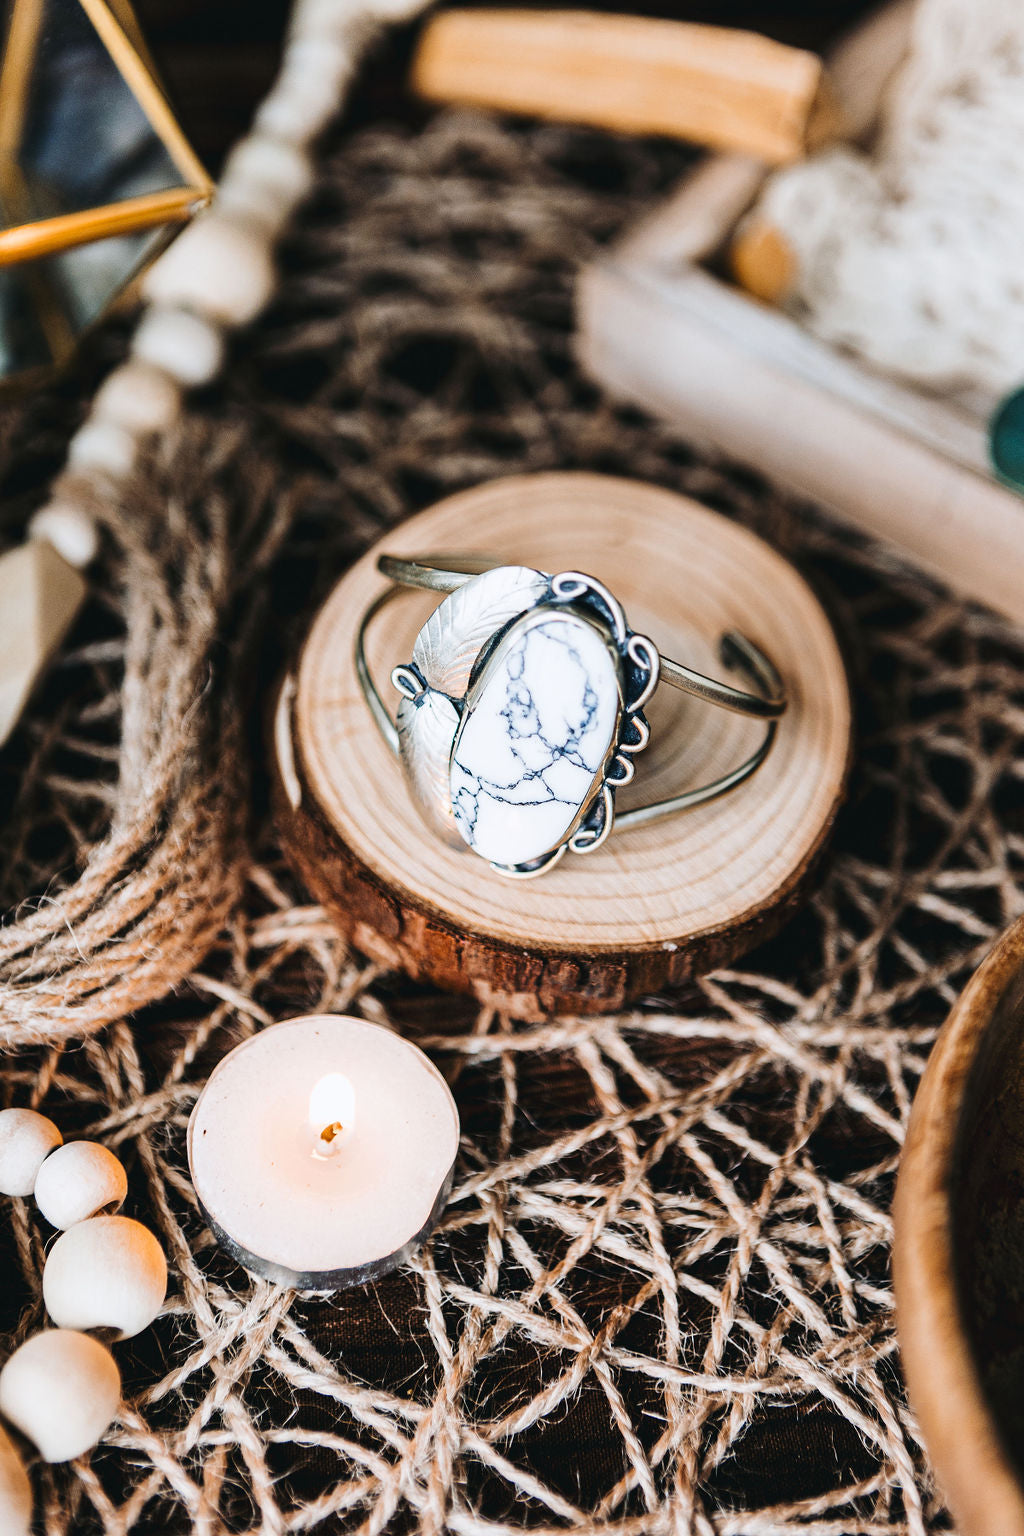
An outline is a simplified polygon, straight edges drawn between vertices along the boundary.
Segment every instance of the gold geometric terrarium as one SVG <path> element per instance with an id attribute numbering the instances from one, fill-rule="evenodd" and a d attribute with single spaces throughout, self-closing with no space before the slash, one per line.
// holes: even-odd
<path id="1" fill-rule="evenodd" d="M 4 7 L 3 55 L 0 64 L 0 381 L 22 376 L 66 359 L 81 334 L 101 317 L 127 285 L 210 198 L 213 186 L 184 136 L 158 84 L 135 18 L 125 0 L 8 0 Z"/>

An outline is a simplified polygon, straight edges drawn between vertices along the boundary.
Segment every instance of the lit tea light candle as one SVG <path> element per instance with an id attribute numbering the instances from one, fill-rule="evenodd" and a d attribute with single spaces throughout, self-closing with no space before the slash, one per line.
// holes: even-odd
<path id="1" fill-rule="evenodd" d="M 193 1111 L 188 1128 L 188 1158 L 200 1206 L 221 1246 L 252 1273 L 295 1288 L 328 1291 L 377 1278 L 399 1264 L 426 1239 L 438 1219 L 450 1189 L 459 1139 L 459 1115 L 445 1079 L 417 1046 L 386 1029 L 357 1018 L 325 1015 L 300 1018 L 275 1025 L 238 1046 L 215 1068 Z"/>

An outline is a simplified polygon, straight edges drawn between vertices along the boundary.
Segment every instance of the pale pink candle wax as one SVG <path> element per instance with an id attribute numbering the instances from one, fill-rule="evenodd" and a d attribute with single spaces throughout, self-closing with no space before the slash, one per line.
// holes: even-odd
<path id="1" fill-rule="evenodd" d="M 301 1289 L 330 1290 L 378 1277 L 402 1261 L 430 1233 L 447 1198 L 459 1141 L 459 1120 L 454 1100 L 441 1074 L 416 1046 L 389 1030 L 354 1017 L 323 1015 L 299 1018 L 272 1026 L 236 1048 L 216 1067 L 193 1110 L 188 1133 L 189 1164 L 197 1196 L 220 1244 L 251 1272 Z"/>

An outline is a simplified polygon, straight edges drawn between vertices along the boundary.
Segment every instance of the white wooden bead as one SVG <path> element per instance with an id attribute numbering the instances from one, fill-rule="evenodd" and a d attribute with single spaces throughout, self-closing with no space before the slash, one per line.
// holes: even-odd
<path id="1" fill-rule="evenodd" d="M 180 410 L 181 392 L 177 383 L 163 371 L 139 361 L 128 361 L 117 368 L 108 376 L 95 398 L 92 413 L 95 417 L 111 422 L 139 436 L 165 430 L 173 424 Z"/>
<path id="2" fill-rule="evenodd" d="M 29 1536 L 32 1521 L 33 1499 L 31 1483 L 18 1451 L 4 1430 L 0 1427 L 0 1536 Z"/>
<path id="3" fill-rule="evenodd" d="M 281 76 L 295 75 L 305 80 L 311 86 L 315 84 L 322 88 L 330 88 L 334 95 L 334 109 L 340 107 L 340 88 L 352 73 L 355 62 L 353 51 L 342 34 L 332 39 L 320 36 L 315 38 L 297 38 L 289 43 Z"/>
<path id="4" fill-rule="evenodd" d="M 259 232 L 214 211 L 195 220 L 151 269 L 144 283 L 144 294 L 153 304 L 178 305 L 209 315 L 224 325 L 236 326 L 248 323 L 261 311 L 273 291 L 275 272 L 267 241 Z"/>
<path id="5" fill-rule="evenodd" d="M 255 126 L 259 132 L 295 143 L 305 143 L 314 138 L 334 117 L 340 106 L 342 89 L 353 70 L 354 62 L 351 50 L 339 39 L 301 37 L 289 45 L 284 67 L 273 88 L 256 115 Z"/>
<path id="6" fill-rule="evenodd" d="M 30 537 L 47 541 L 72 566 L 83 570 L 95 558 L 99 547 L 99 534 L 95 521 L 81 508 L 70 502 L 55 499 L 37 510 L 29 520 L 28 530 Z"/>
<path id="7" fill-rule="evenodd" d="M 103 1436 L 117 1412 L 121 1396 L 120 1374 L 110 1351 L 97 1340 L 79 1332 L 55 1329 L 33 1335 L 10 1357 L 0 1373 L 0 1412 L 34 1444 L 45 1461 L 55 1463 L 71 1460 L 91 1449 Z"/>
<path id="8" fill-rule="evenodd" d="M 155 1236 L 138 1221 L 114 1215 L 83 1221 L 63 1232 L 48 1253 L 43 1273 L 43 1299 L 50 1316 L 58 1328 L 114 1328 L 123 1337 L 131 1337 L 145 1329 L 159 1313 L 166 1294 L 167 1268 L 164 1254 Z"/>
<path id="9" fill-rule="evenodd" d="M 105 473 L 116 479 L 124 479 L 131 471 L 138 450 L 135 436 L 113 422 L 91 417 L 74 435 L 68 447 L 68 464 L 74 468 Z"/>
<path id="10" fill-rule="evenodd" d="M 7 1195 L 27 1196 L 32 1193 L 39 1170 L 45 1158 L 62 1143 L 62 1135 L 52 1121 L 31 1109 L 13 1108 L 0 1112 L 0 1193 Z"/>
<path id="11" fill-rule="evenodd" d="M 292 8 L 289 26 L 289 39 L 334 38 L 344 35 L 351 21 L 351 13 L 348 7 L 335 0 L 297 0 Z"/>
<path id="12" fill-rule="evenodd" d="M 40 1212 L 52 1226 L 65 1229 L 100 1214 L 117 1212 L 127 1193 L 127 1180 L 123 1164 L 106 1146 L 89 1141 L 79 1141 L 66 1144 L 52 1153 L 43 1164 L 36 1179 L 34 1197 Z"/>
<path id="13" fill-rule="evenodd" d="M 317 98 L 303 96 L 298 81 L 281 78 L 256 115 L 255 125 L 260 130 L 298 144 L 304 144 L 316 137 L 331 119 L 333 108 L 325 105 Z"/>
<path id="14" fill-rule="evenodd" d="M 313 178 L 311 165 L 306 155 L 296 145 L 262 134 L 253 134 L 242 140 L 230 154 L 225 164 L 218 190 L 218 210 L 234 218 L 254 220 L 275 230 L 281 227 L 310 190 Z"/>
<path id="15" fill-rule="evenodd" d="M 215 377 L 222 363 L 224 346 L 222 332 L 208 320 L 182 309 L 153 307 L 143 317 L 134 335 L 132 349 L 135 356 L 164 371 L 184 387 L 196 387 L 207 383 Z"/>

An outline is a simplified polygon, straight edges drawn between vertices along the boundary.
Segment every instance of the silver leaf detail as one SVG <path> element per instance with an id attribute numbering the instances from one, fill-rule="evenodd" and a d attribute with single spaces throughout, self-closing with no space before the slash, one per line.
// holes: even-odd
<path id="1" fill-rule="evenodd" d="M 460 719 L 459 713 L 451 699 L 429 688 L 415 699 L 403 697 L 398 709 L 397 723 L 401 764 L 417 807 L 431 827 L 451 845 L 461 849 L 466 847 L 452 813 L 450 785 L 450 758 Z"/>
<path id="2" fill-rule="evenodd" d="M 473 667 L 481 650 L 494 634 L 546 595 L 548 590 L 548 578 L 535 570 L 520 566 L 504 566 L 473 578 L 448 596 L 438 607 L 419 633 L 413 651 L 413 661 L 429 686 L 454 697 L 461 697 L 465 694 Z"/>

